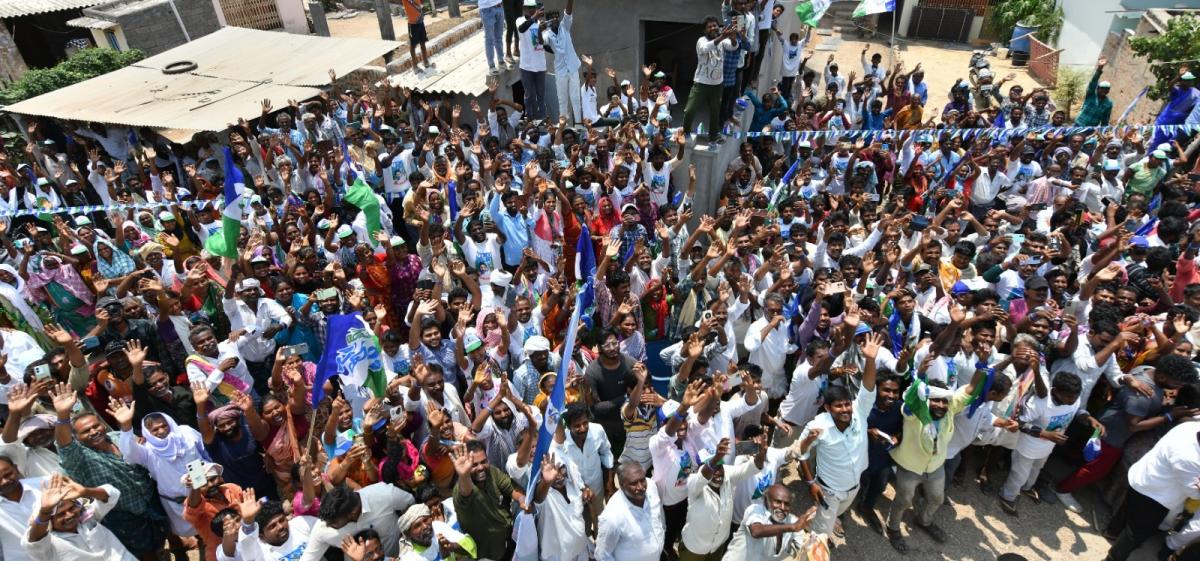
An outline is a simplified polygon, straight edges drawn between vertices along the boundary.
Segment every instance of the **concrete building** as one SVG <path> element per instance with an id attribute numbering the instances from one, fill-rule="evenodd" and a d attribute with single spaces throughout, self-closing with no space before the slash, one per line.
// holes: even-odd
<path id="1" fill-rule="evenodd" d="M 80 47 L 87 46 L 89 35 L 86 31 L 69 26 L 66 22 L 81 15 L 81 9 L 100 3 L 104 0 L 10 0 L 0 2 L 0 83 L 15 81 L 29 68 L 46 68 L 54 66 Z"/>
<path id="2" fill-rule="evenodd" d="M 1111 35 L 1119 35 L 1136 29 L 1146 10 L 1196 7 L 1196 3 L 1183 0 L 1058 0 L 1058 5 L 1063 9 L 1064 15 L 1063 27 L 1058 40 L 1058 46 L 1066 49 L 1060 54 L 1060 65 L 1092 68 Z"/>
<path id="3" fill-rule="evenodd" d="M 221 27 L 211 0 L 119 0 L 83 10 L 84 17 L 67 22 L 73 26 L 90 30 L 93 40 L 97 46 L 119 50 L 138 49 L 150 57 L 213 32 Z"/>
<path id="4" fill-rule="evenodd" d="M 1142 13 L 1135 28 L 1109 34 L 1099 55 L 1108 59 L 1108 71 L 1103 75 L 1112 85 L 1110 96 L 1113 101 L 1114 108 L 1113 121 L 1117 118 L 1145 87 L 1157 81 L 1150 68 L 1149 61 L 1136 55 L 1130 47 L 1129 39 L 1136 36 L 1151 36 L 1160 34 L 1165 30 L 1170 19 L 1187 14 L 1200 17 L 1200 9 L 1151 9 Z M 1152 100 L 1147 97 L 1142 99 L 1134 108 L 1125 121 L 1132 124 L 1152 123 L 1163 105 L 1161 101 Z"/>

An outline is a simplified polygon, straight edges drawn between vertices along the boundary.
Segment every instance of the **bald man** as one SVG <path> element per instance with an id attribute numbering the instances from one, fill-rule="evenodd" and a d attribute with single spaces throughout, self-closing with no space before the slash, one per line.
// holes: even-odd
<path id="1" fill-rule="evenodd" d="M 793 551 L 799 549 L 808 539 L 807 527 L 815 514 L 815 506 L 799 518 L 791 513 L 792 495 L 789 489 L 780 483 L 769 486 L 764 494 L 764 501 L 751 504 L 746 510 L 742 522 L 729 545 L 722 561 L 739 561 L 747 559 L 770 561 L 780 561 L 791 556 Z"/>

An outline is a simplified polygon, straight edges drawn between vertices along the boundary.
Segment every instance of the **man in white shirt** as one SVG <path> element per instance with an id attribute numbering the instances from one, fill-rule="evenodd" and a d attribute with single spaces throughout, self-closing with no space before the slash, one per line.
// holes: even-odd
<path id="1" fill-rule="evenodd" d="M 725 540 L 729 537 L 734 505 L 734 491 L 744 478 L 753 476 L 761 470 L 765 461 L 766 447 L 760 447 L 752 462 L 746 461 L 725 466 L 722 459 L 731 452 L 732 444 L 731 439 L 724 439 L 718 444 L 716 452 L 701 466 L 700 471 L 690 475 L 687 484 L 689 506 L 686 523 L 683 527 L 680 554 L 680 558 L 718 560 L 723 556 Z"/>
<path id="2" fill-rule="evenodd" d="M 1153 448 L 1129 469 L 1128 478 L 1130 488 L 1118 512 L 1106 530 L 1105 535 L 1119 535 L 1105 559 L 1114 561 L 1125 561 L 1131 553 L 1155 533 L 1165 518 L 1177 516 L 1188 499 L 1200 499 L 1200 422 L 1181 422 L 1158 441 Z"/>
<path id="3" fill-rule="evenodd" d="M 520 55 L 519 65 L 524 94 L 524 108 L 532 119 L 545 119 L 545 79 L 547 66 L 541 31 L 541 27 L 545 24 L 543 8 L 538 7 L 538 0 L 525 0 L 523 4 L 524 15 L 516 20 L 519 35 Z"/>
<path id="4" fill-rule="evenodd" d="M 763 384 L 767 394 L 772 400 L 780 400 L 787 393 L 788 385 L 784 369 L 784 364 L 788 355 L 796 351 L 797 347 L 790 342 L 785 317 L 782 312 L 784 305 L 784 297 L 778 293 L 768 293 L 765 299 L 765 312 L 763 317 L 752 323 L 746 332 L 744 345 L 749 354 L 749 362 L 758 366 L 762 370 Z"/>
<path id="5" fill-rule="evenodd" d="M 217 549 L 217 561 L 275 561 L 283 559 L 298 559 L 303 553 L 309 541 L 309 536 L 317 520 L 310 516 L 289 516 L 283 509 L 282 503 L 278 501 L 245 501 L 238 505 L 242 521 L 233 555 L 228 554 L 223 547 Z"/>
<path id="6" fill-rule="evenodd" d="M 589 491 L 589 518 L 593 521 L 599 516 L 604 504 L 604 497 L 615 488 L 613 477 L 614 458 L 608 438 L 603 427 L 599 424 L 590 422 L 590 413 L 587 407 L 580 404 L 572 404 L 565 409 L 557 426 L 555 437 L 551 450 L 574 466 L 579 470 L 584 489 Z M 570 438 L 566 437 L 566 430 L 570 430 Z"/>
<path id="7" fill-rule="evenodd" d="M 1128 331 L 1121 331 L 1116 324 L 1108 320 L 1101 320 L 1091 324 L 1088 334 L 1080 339 L 1072 357 L 1060 359 L 1054 362 L 1051 368 L 1051 379 L 1062 372 L 1070 372 L 1079 376 L 1082 382 L 1079 398 L 1080 403 L 1087 403 L 1092 391 L 1102 374 L 1107 378 L 1111 386 L 1115 389 L 1123 385 L 1128 384 L 1147 397 L 1153 395 L 1153 389 L 1135 378 L 1124 373 L 1116 361 L 1116 353 L 1124 348 L 1128 343 L 1139 339 L 1137 335 Z"/>
<path id="8" fill-rule="evenodd" d="M 40 503 L 42 478 L 33 478 L 23 479 L 20 471 L 10 458 L 0 456 L 0 550 L 3 554 L 4 561 L 29 561 L 31 557 L 21 543 L 32 516 Z"/>
<path id="9" fill-rule="evenodd" d="M 398 512 L 404 511 L 414 503 L 413 496 L 388 483 L 378 483 L 361 488 L 356 491 L 344 486 L 336 487 L 322 495 L 319 520 L 312 529 L 308 544 L 298 561 L 319 561 L 330 547 L 341 548 L 342 538 L 355 534 L 364 529 L 373 529 L 378 533 L 386 555 L 393 557 L 397 555 L 399 548 Z"/>
<path id="10" fill-rule="evenodd" d="M 698 39 L 696 46 L 697 66 L 694 76 L 694 83 L 690 92 L 684 113 L 684 131 L 690 134 L 698 112 L 704 110 L 708 112 L 709 142 L 717 140 L 721 125 L 719 120 L 724 76 L 723 60 L 725 52 L 734 50 L 738 47 L 733 38 L 737 32 L 733 26 L 722 28 L 718 19 L 714 16 L 709 16 L 704 19 L 705 35 Z"/>
<path id="11" fill-rule="evenodd" d="M 537 512 L 538 533 L 540 544 L 540 559 L 547 561 L 587 561 L 589 540 L 585 530 L 583 505 L 590 502 L 595 493 L 583 485 L 582 477 L 577 467 L 570 463 L 563 463 L 553 455 L 548 455 L 541 464 L 542 470 L 534 495 Z"/>
<path id="12" fill-rule="evenodd" d="M 773 484 L 764 492 L 764 503 L 755 503 L 747 508 L 742 522 L 727 548 L 724 559 L 728 561 L 756 560 L 769 561 L 781 561 L 792 557 L 795 551 L 804 546 L 808 539 L 807 528 L 815 513 L 815 507 L 799 518 L 791 513 L 792 495 L 789 489 L 781 484 Z"/>
<path id="13" fill-rule="evenodd" d="M 830 386 L 824 396 L 825 410 L 806 425 L 800 436 L 801 470 L 804 480 L 818 506 L 812 529 L 816 533 L 829 534 L 833 532 L 835 519 L 843 514 L 852 502 L 858 491 L 860 476 L 868 465 L 867 444 L 867 420 L 875 401 L 876 368 L 872 367 L 875 361 L 869 361 L 862 378 L 862 384 L 855 397 L 843 386 Z M 817 454 L 815 469 L 810 465 L 811 453 L 815 450 Z"/>
<path id="14" fill-rule="evenodd" d="M 28 523 L 29 529 L 21 541 L 21 546 L 34 561 L 88 561 L 98 559 L 109 561 L 134 561 L 138 560 L 100 520 L 117 505 L 121 493 L 114 487 L 106 484 L 96 488 L 87 488 L 57 473 L 42 491 L 37 515 Z M 84 503 L 81 499 L 89 499 L 91 503 Z"/>
<path id="15" fill-rule="evenodd" d="M 620 465 L 617 471 L 620 490 L 612 496 L 600 517 L 594 551 L 594 558 L 598 561 L 656 561 L 660 558 L 664 544 L 664 517 L 657 489 L 648 483 L 644 469 L 637 462 L 628 462 Z"/>
<path id="16" fill-rule="evenodd" d="M 554 55 L 554 76 L 558 101 L 558 116 L 570 118 L 572 123 L 580 123 L 582 119 L 579 74 L 581 62 L 574 49 L 571 31 L 573 20 L 573 12 L 574 0 L 568 0 L 564 10 L 560 17 L 551 17 L 544 30 L 545 47 Z"/>
<path id="17" fill-rule="evenodd" d="M 274 338 L 276 334 L 291 325 L 293 319 L 282 306 L 272 298 L 265 298 L 259 280 L 252 278 L 245 278 L 235 283 L 236 272 L 227 284 L 222 303 L 223 309 L 230 322 L 230 330 L 246 332 L 237 341 L 238 349 L 245 360 L 247 369 L 255 381 L 256 390 L 262 395 L 267 394 L 266 382 L 269 378 L 276 345 Z"/>
<path id="18" fill-rule="evenodd" d="M 653 467 L 653 479 L 663 506 L 665 522 L 665 547 L 669 557 L 677 557 L 674 547 L 680 536 L 685 523 L 688 507 L 687 482 L 689 476 L 698 468 L 699 456 L 687 440 L 688 422 L 688 409 L 697 403 L 704 392 L 700 381 L 693 381 L 682 397 L 679 405 L 659 431 L 652 436 L 649 443 Z"/>

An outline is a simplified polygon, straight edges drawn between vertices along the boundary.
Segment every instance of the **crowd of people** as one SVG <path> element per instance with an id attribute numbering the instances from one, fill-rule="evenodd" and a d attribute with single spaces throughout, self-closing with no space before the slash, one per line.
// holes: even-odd
<path id="1" fill-rule="evenodd" d="M 904 554 L 915 531 L 940 544 L 954 531 L 939 513 L 953 482 L 977 484 L 1011 517 L 1047 507 L 1081 512 L 1080 490 L 1112 499 L 1107 561 L 1122 561 L 1159 531 L 1167 531 L 1163 557 L 1197 560 L 1200 534 L 1200 385 L 1195 361 L 1200 340 L 1200 207 L 1188 136 L 1165 127 L 1116 128 L 1101 59 L 1077 116 L 1057 109 L 1044 91 L 1002 86 L 984 57 L 949 91 L 929 91 L 920 65 L 887 67 L 869 47 L 845 78 L 833 57 L 813 71 L 806 36 L 777 34 L 784 9 L 772 0 L 727 0 L 697 41 L 698 69 L 682 112 L 666 75 L 652 67 L 598 96 L 590 57 L 576 55 L 569 36 L 572 1 L 558 14 L 527 2 L 522 17 L 495 24 L 500 1 L 479 1 L 496 58 L 518 43 L 523 75 L 530 56 L 578 91 L 549 119 L 533 86 L 525 100 L 457 100 L 336 77 L 333 91 L 279 109 L 264 101 L 260 117 L 179 145 L 147 129 L 27 118 L 26 141 L 0 153 L 0 551 L 5 561 L 144 561 L 201 554 L 205 561 L 553 560 L 650 561 L 822 559 L 855 517 Z M 1200 93 L 1186 65 L 1172 84 L 1158 124 L 1198 124 Z M 702 137 L 739 146 L 725 173 L 699 185 L 696 170 L 680 168 Z M 781 48 L 781 83 L 760 94 L 753 88 L 772 40 Z M 746 126 L 753 132 L 797 131 L 797 136 L 723 134 Z M 1052 457 L 1068 468 L 1065 479 L 1042 471 Z M 1036 128 L 1065 123 L 1084 127 L 1068 134 Z"/>

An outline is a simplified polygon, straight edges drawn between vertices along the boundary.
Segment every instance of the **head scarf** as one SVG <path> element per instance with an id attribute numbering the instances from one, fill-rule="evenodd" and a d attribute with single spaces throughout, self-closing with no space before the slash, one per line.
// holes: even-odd
<path id="1" fill-rule="evenodd" d="M 70 264 L 63 262 L 59 258 L 42 253 L 38 253 L 31 257 L 28 268 L 29 276 L 25 292 L 32 299 L 48 300 L 49 298 L 43 288 L 54 281 L 59 284 L 72 295 L 89 306 L 93 305 L 95 300 L 92 293 L 84 284 L 77 271 Z M 44 265 L 48 259 L 53 259 L 60 264 L 57 268 L 49 269 Z"/>
<path id="2" fill-rule="evenodd" d="M 117 248 L 115 244 L 105 239 L 98 238 L 93 245 L 93 253 L 95 257 L 98 271 L 103 278 L 110 279 L 114 279 L 128 275 L 136 269 L 136 265 L 132 258 Z M 108 246 L 112 251 L 112 256 L 111 261 L 106 261 L 98 249 L 103 245 Z"/>
<path id="3" fill-rule="evenodd" d="M 499 344 L 502 334 L 499 327 L 488 332 L 484 336 L 485 330 L 484 325 L 488 315 L 494 315 L 497 322 L 506 321 L 508 314 L 502 314 L 502 309 L 497 307 L 483 308 L 477 315 L 475 328 L 476 333 L 480 335 L 486 348 L 494 348 Z"/>
<path id="4" fill-rule="evenodd" d="M 203 448 L 200 434 L 193 428 L 186 426 L 179 426 L 171 416 L 160 413 L 151 413 L 142 419 L 142 435 L 146 441 L 146 447 L 155 455 L 169 461 L 177 460 L 185 457 L 189 450 L 199 450 Z M 159 438 L 153 435 L 147 427 L 146 421 L 156 416 L 160 418 L 169 426 L 169 434 L 164 438 Z"/>
<path id="5" fill-rule="evenodd" d="M 416 503 L 408 508 L 398 519 L 398 528 L 403 535 L 418 521 L 422 518 L 432 516 L 431 509 L 423 503 Z"/>
<path id="6" fill-rule="evenodd" d="M 127 228 L 134 228 L 136 231 L 135 237 L 126 237 L 125 240 L 131 247 L 136 248 L 140 247 L 146 243 L 152 241 L 151 237 L 146 233 L 144 227 L 138 222 L 131 220 L 127 220 L 121 224 L 122 231 Z"/>
<path id="7" fill-rule="evenodd" d="M 25 290 L 26 284 L 15 268 L 7 264 L 0 264 L 0 269 L 9 273 L 15 278 L 15 285 L 0 281 L 0 296 L 7 300 L 21 315 L 30 326 L 38 331 L 44 331 L 44 326 L 41 320 L 30 306 L 22 294 Z"/>
<path id="8" fill-rule="evenodd" d="M 218 422 L 222 420 L 231 418 L 236 419 L 241 417 L 242 413 L 241 409 L 235 405 L 230 404 L 215 409 L 209 412 L 207 415 L 209 422 L 214 425 Z"/>

